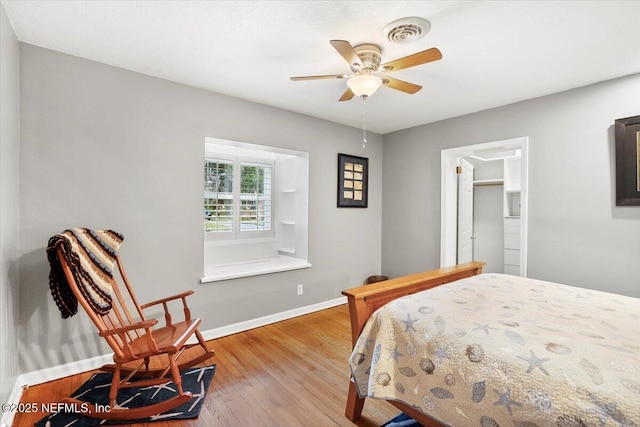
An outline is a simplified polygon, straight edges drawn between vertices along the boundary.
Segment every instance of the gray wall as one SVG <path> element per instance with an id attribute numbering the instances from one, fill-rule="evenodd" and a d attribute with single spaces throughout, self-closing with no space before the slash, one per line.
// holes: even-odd
<path id="1" fill-rule="evenodd" d="M 383 274 L 393 277 L 438 267 L 440 243 L 440 153 L 442 149 L 526 136 L 530 137 L 529 160 L 529 218 L 528 269 L 530 277 L 640 297 L 640 207 L 615 207 L 615 192 L 614 120 L 640 114 L 640 74 L 536 99 L 384 135 L 383 230 Z M 397 209 L 410 202 L 411 209 Z"/>
<path id="2" fill-rule="evenodd" d="M 190 300 L 193 314 L 203 318 L 203 331 L 340 297 L 342 289 L 359 284 L 369 275 L 381 272 L 381 224 L 382 136 L 370 134 L 366 151 L 362 151 L 361 130 L 260 105 L 24 44 L 21 45 L 22 115 L 20 214 L 20 282 L 21 290 L 19 332 L 20 372 L 30 371 L 107 353 L 83 313 L 64 321 L 48 292 L 48 266 L 44 250 L 49 236 L 70 227 L 112 228 L 125 234 L 121 256 L 141 302 L 193 288 L 197 296 Z M 199 284 L 203 269 L 202 212 L 202 172 L 204 139 L 208 136 L 310 152 L 309 260 L 313 268 L 208 284 Z M 369 209 L 336 209 L 337 155 L 340 151 L 370 158 Z M 304 283 L 304 295 L 296 296 L 296 284 Z"/>
<path id="3" fill-rule="evenodd" d="M 640 76 L 634 76 L 386 135 L 370 135 L 366 153 L 361 151 L 360 130 L 224 96 L 23 44 L 18 67 L 15 36 L 8 32 L 3 11 L 2 54 L 2 264 L 2 316 L 9 316 L 9 327 L 0 328 L 11 344 L 18 329 L 19 369 L 14 360 L 2 365 L 3 393 L 17 372 L 26 372 L 107 353 L 83 314 L 63 321 L 48 292 L 45 244 L 50 235 L 72 226 L 118 229 L 127 236 L 121 253 L 142 301 L 192 288 L 198 293 L 191 301 L 194 314 L 203 317 L 205 330 L 339 297 L 341 290 L 377 273 L 396 276 L 438 267 L 440 240 L 440 149 L 524 136 L 530 136 L 530 173 L 529 274 L 534 277 L 640 297 L 640 208 L 615 208 L 613 120 L 640 114 Z M 306 151 L 310 152 L 310 269 L 204 285 L 198 284 L 202 271 L 201 204 L 203 141 L 210 136 Z M 369 209 L 336 209 L 336 156 L 339 151 L 370 158 Z M 304 282 L 306 293 L 298 298 L 294 287 Z M 16 88 L 20 78 L 21 95 L 6 95 Z M 15 305 L 18 291 L 12 278 L 19 278 L 19 307 Z M 20 131 L 19 172 L 15 168 Z M 18 217 L 16 182 L 20 182 Z M 15 116 L 22 109 L 20 124 Z"/>
<path id="4" fill-rule="evenodd" d="M 18 192 L 19 174 L 18 168 L 19 158 L 20 124 L 20 109 L 19 90 L 20 86 L 19 65 L 19 44 L 12 29 L 3 6 L 0 4 L 0 346 L 0 401 L 7 402 L 11 390 L 18 374 L 17 354 L 15 350 L 18 344 L 16 329 L 19 299 L 18 294 L 18 216 L 19 196 Z"/>

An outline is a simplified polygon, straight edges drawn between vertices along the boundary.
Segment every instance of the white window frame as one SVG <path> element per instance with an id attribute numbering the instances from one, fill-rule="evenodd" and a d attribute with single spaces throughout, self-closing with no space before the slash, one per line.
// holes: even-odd
<path id="1" fill-rule="evenodd" d="M 271 187 L 271 230 L 265 233 L 252 230 L 240 234 L 240 238 L 233 238 L 230 233 L 203 231 L 204 241 L 204 269 L 201 283 L 218 282 L 239 278 L 306 268 L 310 268 L 308 248 L 309 218 L 309 153 L 300 151 L 270 146 L 205 137 L 204 159 L 228 161 L 238 159 L 249 163 L 268 164 L 272 166 Z M 239 186 L 240 180 L 239 174 L 234 180 L 234 187 Z M 240 163 L 234 166 L 234 176 L 236 170 L 240 172 Z"/>
<path id="2" fill-rule="evenodd" d="M 236 229 L 235 220 L 232 220 L 232 230 L 229 232 L 208 232 L 203 230 L 204 234 L 205 240 L 231 240 L 235 239 L 235 233 Z M 236 172 L 235 156 L 231 156 L 217 153 L 214 155 L 205 156 L 205 165 L 207 161 L 215 161 L 228 162 L 233 165 L 234 175 L 232 179 L 234 190 L 236 185 L 235 170 Z M 233 207 L 233 216 L 235 219 L 236 213 L 236 204 L 234 200 Z M 204 201 L 207 198 L 203 190 L 203 214 L 205 209 Z M 203 223 L 205 220 L 203 216 Z"/>
<path id="3" fill-rule="evenodd" d="M 232 162 L 233 166 L 233 187 L 232 191 L 233 213 L 232 229 L 230 232 L 224 231 L 204 231 L 204 240 L 209 241 L 234 240 L 249 239 L 272 238 L 275 236 L 275 232 L 274 219 L 276 212 L 273 194 L 274 190 L 275 164 L 273 160 L 240 155 L 233 156 L 220 153 L 205 156 L 205 161 L 214 161 L 218 160 Z M 241 230 L 241 202 L 243 197 L 241 193 L 241 180 L 242 166 L 246 164 L 268 166 L 271 168 L 271 181 L 269 191 L 269 197 L 271 208 L 269 226 L 269 230 Z"/>
<path id="4" fill-rule="evenodd" d="M 250 238 L 270 238 L 275 236 L 274 218 L 276 214 L 274 196 L 273 198 L 275 183 L 274 179 L 275 175 L 275 162 L 272 160 L 259 159 L 243 156 L 238 156 L 238 170 L 237 174 L 238 184 L 237 188 L 238 214 L 236 217 L 237 222 L 237 239 Z M 241 181 L 242 167 L 247 165 L 266 166 L 271 168 L 269 179 L 270 180 L 268 188 L 265 188 L 265 201 L 267 194 L 270 205 L 269 222 L 269 230 L 242 230 L 241 225 L 241 207 L 243 198 L 248 199 L 241 192 Z"/>

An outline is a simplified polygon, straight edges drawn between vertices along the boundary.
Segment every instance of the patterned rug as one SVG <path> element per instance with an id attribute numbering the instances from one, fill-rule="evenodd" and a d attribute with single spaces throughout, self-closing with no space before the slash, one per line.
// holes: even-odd
<path id="1" fill-rule="evenodd" d="M 188 369 L 182 372 L 182 386 L 184 391 L 189 391 L 193 393 L 193 398 L 188 402 L 167 412 L 139 420 L 125 421 L 107 421 L 91 418 L 75 413 L 59 412 L 48 415 L 36 423 L 35 427 L 90 426 L 121 424 L 142 423 L 162 420 L 194 418 L 198 416 L 205 399 L 207 391 L 216 369 L 216 364 L 205 367 Z M 122 389 L 118 395 L 117 401 L 120 406 L 133 408 L 152 404 L 175 396 L 176 388 L 173 382 L 147 387 Z M 73 397 L 92 404 L 108 406 L 109 400 L 108 396 L 112 377 L 111 373 L 96 373 L 71 395 Z"/>
<path id="2" fill-rule="evenodd" d="M 401 413 L 395 417 L 391 420 L 385 423 L 382 427 L 423 427 L 410 417 L 404 413 Z"/>

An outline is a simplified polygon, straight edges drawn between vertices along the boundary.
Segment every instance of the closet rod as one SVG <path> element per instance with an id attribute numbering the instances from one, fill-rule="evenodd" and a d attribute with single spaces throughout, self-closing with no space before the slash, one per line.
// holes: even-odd
<path id="1" fill-rule="evenodd" d="M 473 183 L 474 188 L 476 186 L 503 186 L 504 184 L 503 182 L 499 181 L 477 181 Z"/>

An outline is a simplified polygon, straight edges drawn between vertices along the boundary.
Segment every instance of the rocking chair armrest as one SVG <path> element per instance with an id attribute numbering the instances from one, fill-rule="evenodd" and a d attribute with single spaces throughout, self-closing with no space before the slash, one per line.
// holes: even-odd
<path id="1" fill-rule="evenodd" d="M 192 289 L 178 294 L 141 305 L 140 308 L 143 309 L 156 305 L 162 304 L 164 311 L 165 322 L 166 326 L 172 326 L 172 317 L 169 311 L 168 306 L 169 301 L 181 299 L 182 301 L 184 316 L 185 320 L 188 321 L 191 319 L 191 313 L 186 301 L 186 297 L 194 293 Z"/>
<path id="2" fill-rule="evenodd" d="M 141 309 L 145 309 L 152 306 L 168 302 L 169 301 L 183 298 L 190 295 L 194 293 L 194 291 L 193 290 L 190 290 L 168 297 L 147 303 L 140 305 Z"/>
<path id="3" fill-rule="evenodd" d="M 152 327 L 158 323 L 158 319 L 147 320 L 138 322 L 125 326 L 113 329 L 106 331 L 99 332 L 99 336 L 104 337 L 110 336 L 112 335 L 119 334 L 138 329 L 146 329 Z"/>

